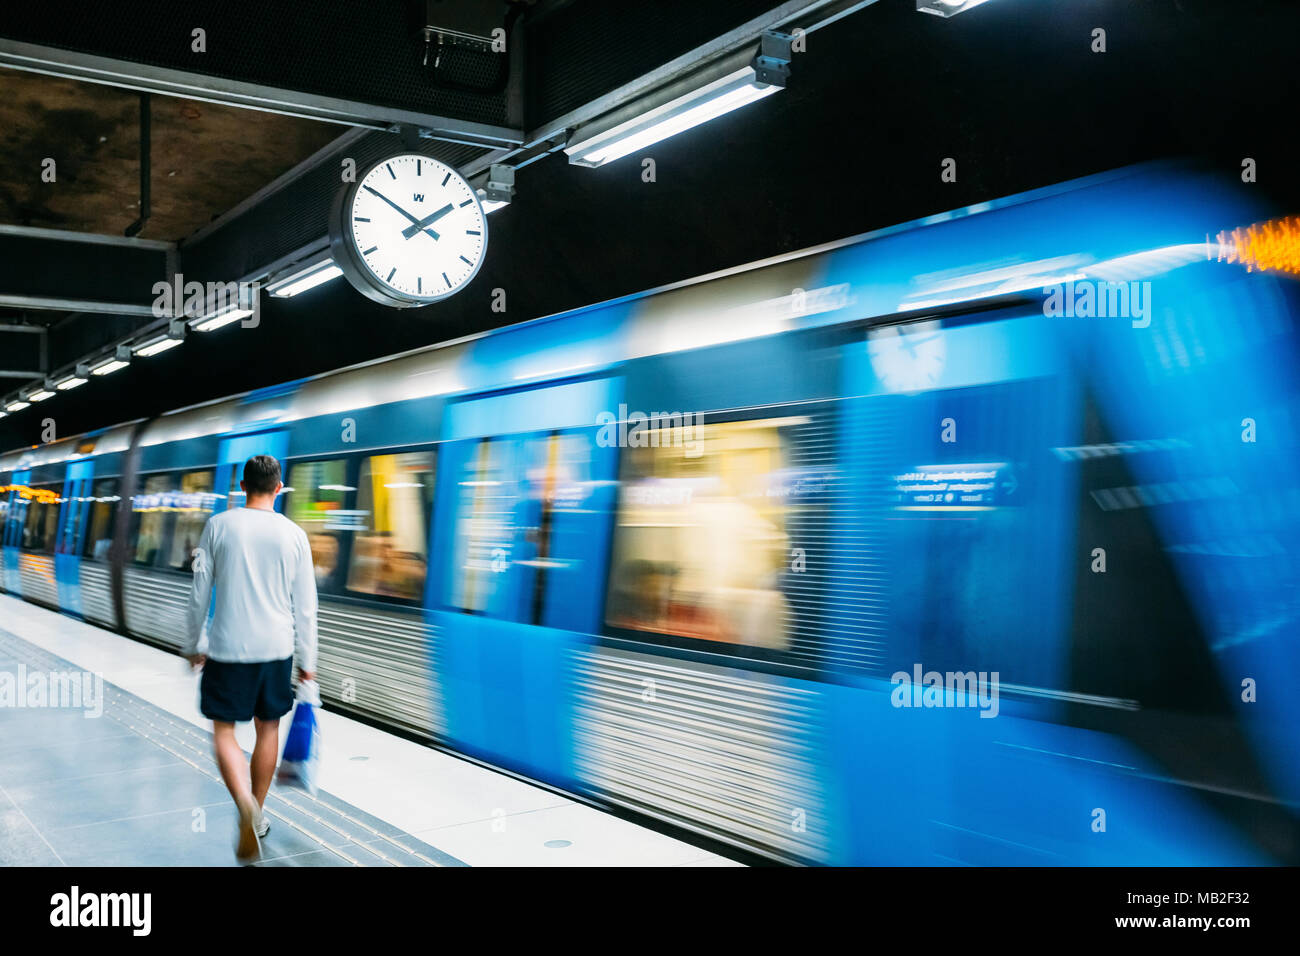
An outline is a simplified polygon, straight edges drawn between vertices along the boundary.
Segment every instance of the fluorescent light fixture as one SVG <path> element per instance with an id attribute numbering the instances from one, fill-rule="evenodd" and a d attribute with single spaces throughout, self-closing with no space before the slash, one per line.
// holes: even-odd
<path id="1" fill-rule="evenodd" d="M 134 347 L 135 354 L 147 357 L 153 356 L 180 345 L 184 340 L 187 328 L 184 320 L 173 320 L 165 332 L 145 340 Z"/>
<path id="2" fill-rule="evenodd" d="M 256 290 L 242 283 L 238 283 L 238 295 L 231 301 L 223 294 L 220 299 L 209 298 L 202 315 L 193 321 L 192 326 L 196 331 L 205 332 L 212 331 L 254 314 Z"/>
<path id="3" fill-rule="evenodd" d="M 21 393 L 28 402 L 39 402 L 44 401 L 54 396 L 55 392 L 43 385 L 37 386 L 25 393 Z"/>
<path id="4" fill-rule="evenodd" d="M 917 0 L 917 11 L 933 14 L 941 17 L 948 18 L 982 4 L 987 0 Z"/>
<path id="5" fill-rule="evenodd" d="M 486 198 L 485 194 L 481 189 L 479 192 L 480 203 L 484 213 L 487 214 L 509 205 L 509 200 L 493 200 Z"/>
<path id="6" fill-rule="evenodd" d="M 573 143 L 565 147 L 570 163 L 596 167 L 620 158 L 763 98 L 782 89 L 781 85 L 760 80 L 752 64 L 726 75 L 691 92 L 671 100 L 636 117 L 590 136 L 579 130 Z"/>
<path id="7" fill-rule="evenodd" d="M 79 373 L 62 378 L 55 383 L 56 389 L 60 391 L 67 391 L 79 387 L 87 382 L 88 378 Z M 86 366 L 78 366 L 79 371 Z"/>
<path id="8" fill-rule="evenodd" d="M 159 354 L 181 344 L 183 340 L 164 337 L 152 341 L 144 345 L 137 350 L 137 354 L 141 356 L 148 357 Z"/>
<path id="9" fill-rule="evenodd" d="M 91 367 L 92 374 L 99 376 L 110 374 L 129 365 L 132 354 L 130 346 L 122 345 L 116 347 L 114 355 L 105 359 Z"/>
<path id="10" fill-rule="evenodd" d="M 196 331 L 205 332 L 214 330 L 244 318 L 253 314 L 253 310 L 236 303 L 232 303 L 214 313 L 207 316 L 195 322 L 193 327 Z"/>
<path id="11" fill-rule="evenodd" d="M 5 407 L 5 412 L 12 413 L 20 411 L 29 407 L 30 403 L 27 402 L 17 398 L 10 401 Z"/>
<path id="12" fill-rule="evenodd" d="M 278 297 L 292 297 L 316 287 L 342 275 L 342 271 L 334 262 L 331 257 L 311 263 L 307 267 L 299 268 L 268 284 L 266 288 L 271 295 Z"/>

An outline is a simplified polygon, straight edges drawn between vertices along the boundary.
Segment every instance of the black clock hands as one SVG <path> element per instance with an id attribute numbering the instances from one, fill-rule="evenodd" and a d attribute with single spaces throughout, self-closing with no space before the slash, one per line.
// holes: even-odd
<path id="1" fill-rule="evenodd" d="M 396 211 L 413 223 L 419 225 L 417 218 L 376 190 L 367 185 L 362 187 L 386 203 Z M 431 229 L 426 229 L 423 230 L 437 241 L 439 235 Z"/>
<path id="2" fill-rule="evenodd" d="M 403 237 L 410 240 L 416 233 L 440 219 L 455 208 L 453 204 L 448 204 L 437 211 L 422 219 L 415 221 L 413 225 L 403 230 Z"/>

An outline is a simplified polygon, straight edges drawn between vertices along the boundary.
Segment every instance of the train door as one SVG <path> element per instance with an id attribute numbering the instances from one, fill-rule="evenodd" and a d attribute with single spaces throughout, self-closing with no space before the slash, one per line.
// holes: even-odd
<path id="1" fill-rule="evenodd" d="M 472 399 L 451 405 L 446 415 L 435 519 L 436 558 L 428 581 L 426 599 L 437 630 L 435 672 L 444 705 L 448 734 L 460 747 L 549 781 L 566 784 L 572 778 L 572 725 L 568 696 L 576 650 L 599 622 L 608 549 L 608 517 L 613 496 L 617 449 L 598 444 L 596 422 L 601 411 L 618 408 L 621 380 L 603 379 L 569 383 Z"/>
<path id="2" fill-rule="evenodd" d="M 258 454 L 271 455 L 283 464 L 288 447 L 288 432 L 284 429 L 276 429 L 229 436 L 221 440 L 214 488 L 217 494 L 213 513 L 222 511 L 229 507 L 241 507 L 245 498 L 239 484 L 242 474 L 242 466 L 247 459 Z M 274 505 L 278 512 L 282 507 L 282 497 L 278 497 Z"/>
<path id="3" fill-rule="evenodd" d="M 60 514 L 54 557 L 55 574 L 59 605 L 62 610 L 77 617 L 83 617 L 80 583 L 80 558 L 84 529 L 85 516 L 90 506 L 94 463 L 93 458 L 69 463 L 62 494 L 64 505 Z"/>
<path id="4" fill-rule="evenodd" d="M 6 512 L 7 519 L 3 527 L 3 544 L 0 559 L 3 563 L 4 588 L 13 595 L 21 597 L 22 593 L 19 565 L 19 546 L 21 542 L 21 530 L 25 521 L 28 502 L 16 489 L 9 493 L 9 506 Z M 14 471 L 11 476 L 11 484 L 16 487 L 25 486 L 30 480 L 31 474 L 30 470 Z"/>

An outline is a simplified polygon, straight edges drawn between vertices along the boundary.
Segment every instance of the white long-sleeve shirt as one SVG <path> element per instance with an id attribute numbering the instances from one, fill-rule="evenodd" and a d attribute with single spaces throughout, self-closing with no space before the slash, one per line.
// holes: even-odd
<path id="1" fill-rule="evenodd" d="M 317 591 L 307 534 L 287 517 L 270 510 L 240 507 L 217 514 L 207 522 L 193 560 L 193 582 L 189 607 L 187 642 L 182 652 L 190 656 L 199 650 L 211 598 L 215 602 L 206 655 L 213 660 L 225 662 L 258 662 L 284 659 L 296 653 L 300 669 L 315 671 L 317 651 Z"/>

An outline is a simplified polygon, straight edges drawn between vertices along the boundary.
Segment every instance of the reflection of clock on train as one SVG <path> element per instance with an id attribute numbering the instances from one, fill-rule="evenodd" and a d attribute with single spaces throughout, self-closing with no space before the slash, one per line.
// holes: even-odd
<path id="1" fill-rule="evenodd" d="M 873 369 L 882 386 L 891 391 L 915 391 L 936 385 L 941 376 L 946 356 L 945 338 L 939 320 L 929 320 L 909 324 L 884 326 L 869 329 L 867 336 L 867 351 Z"/>

